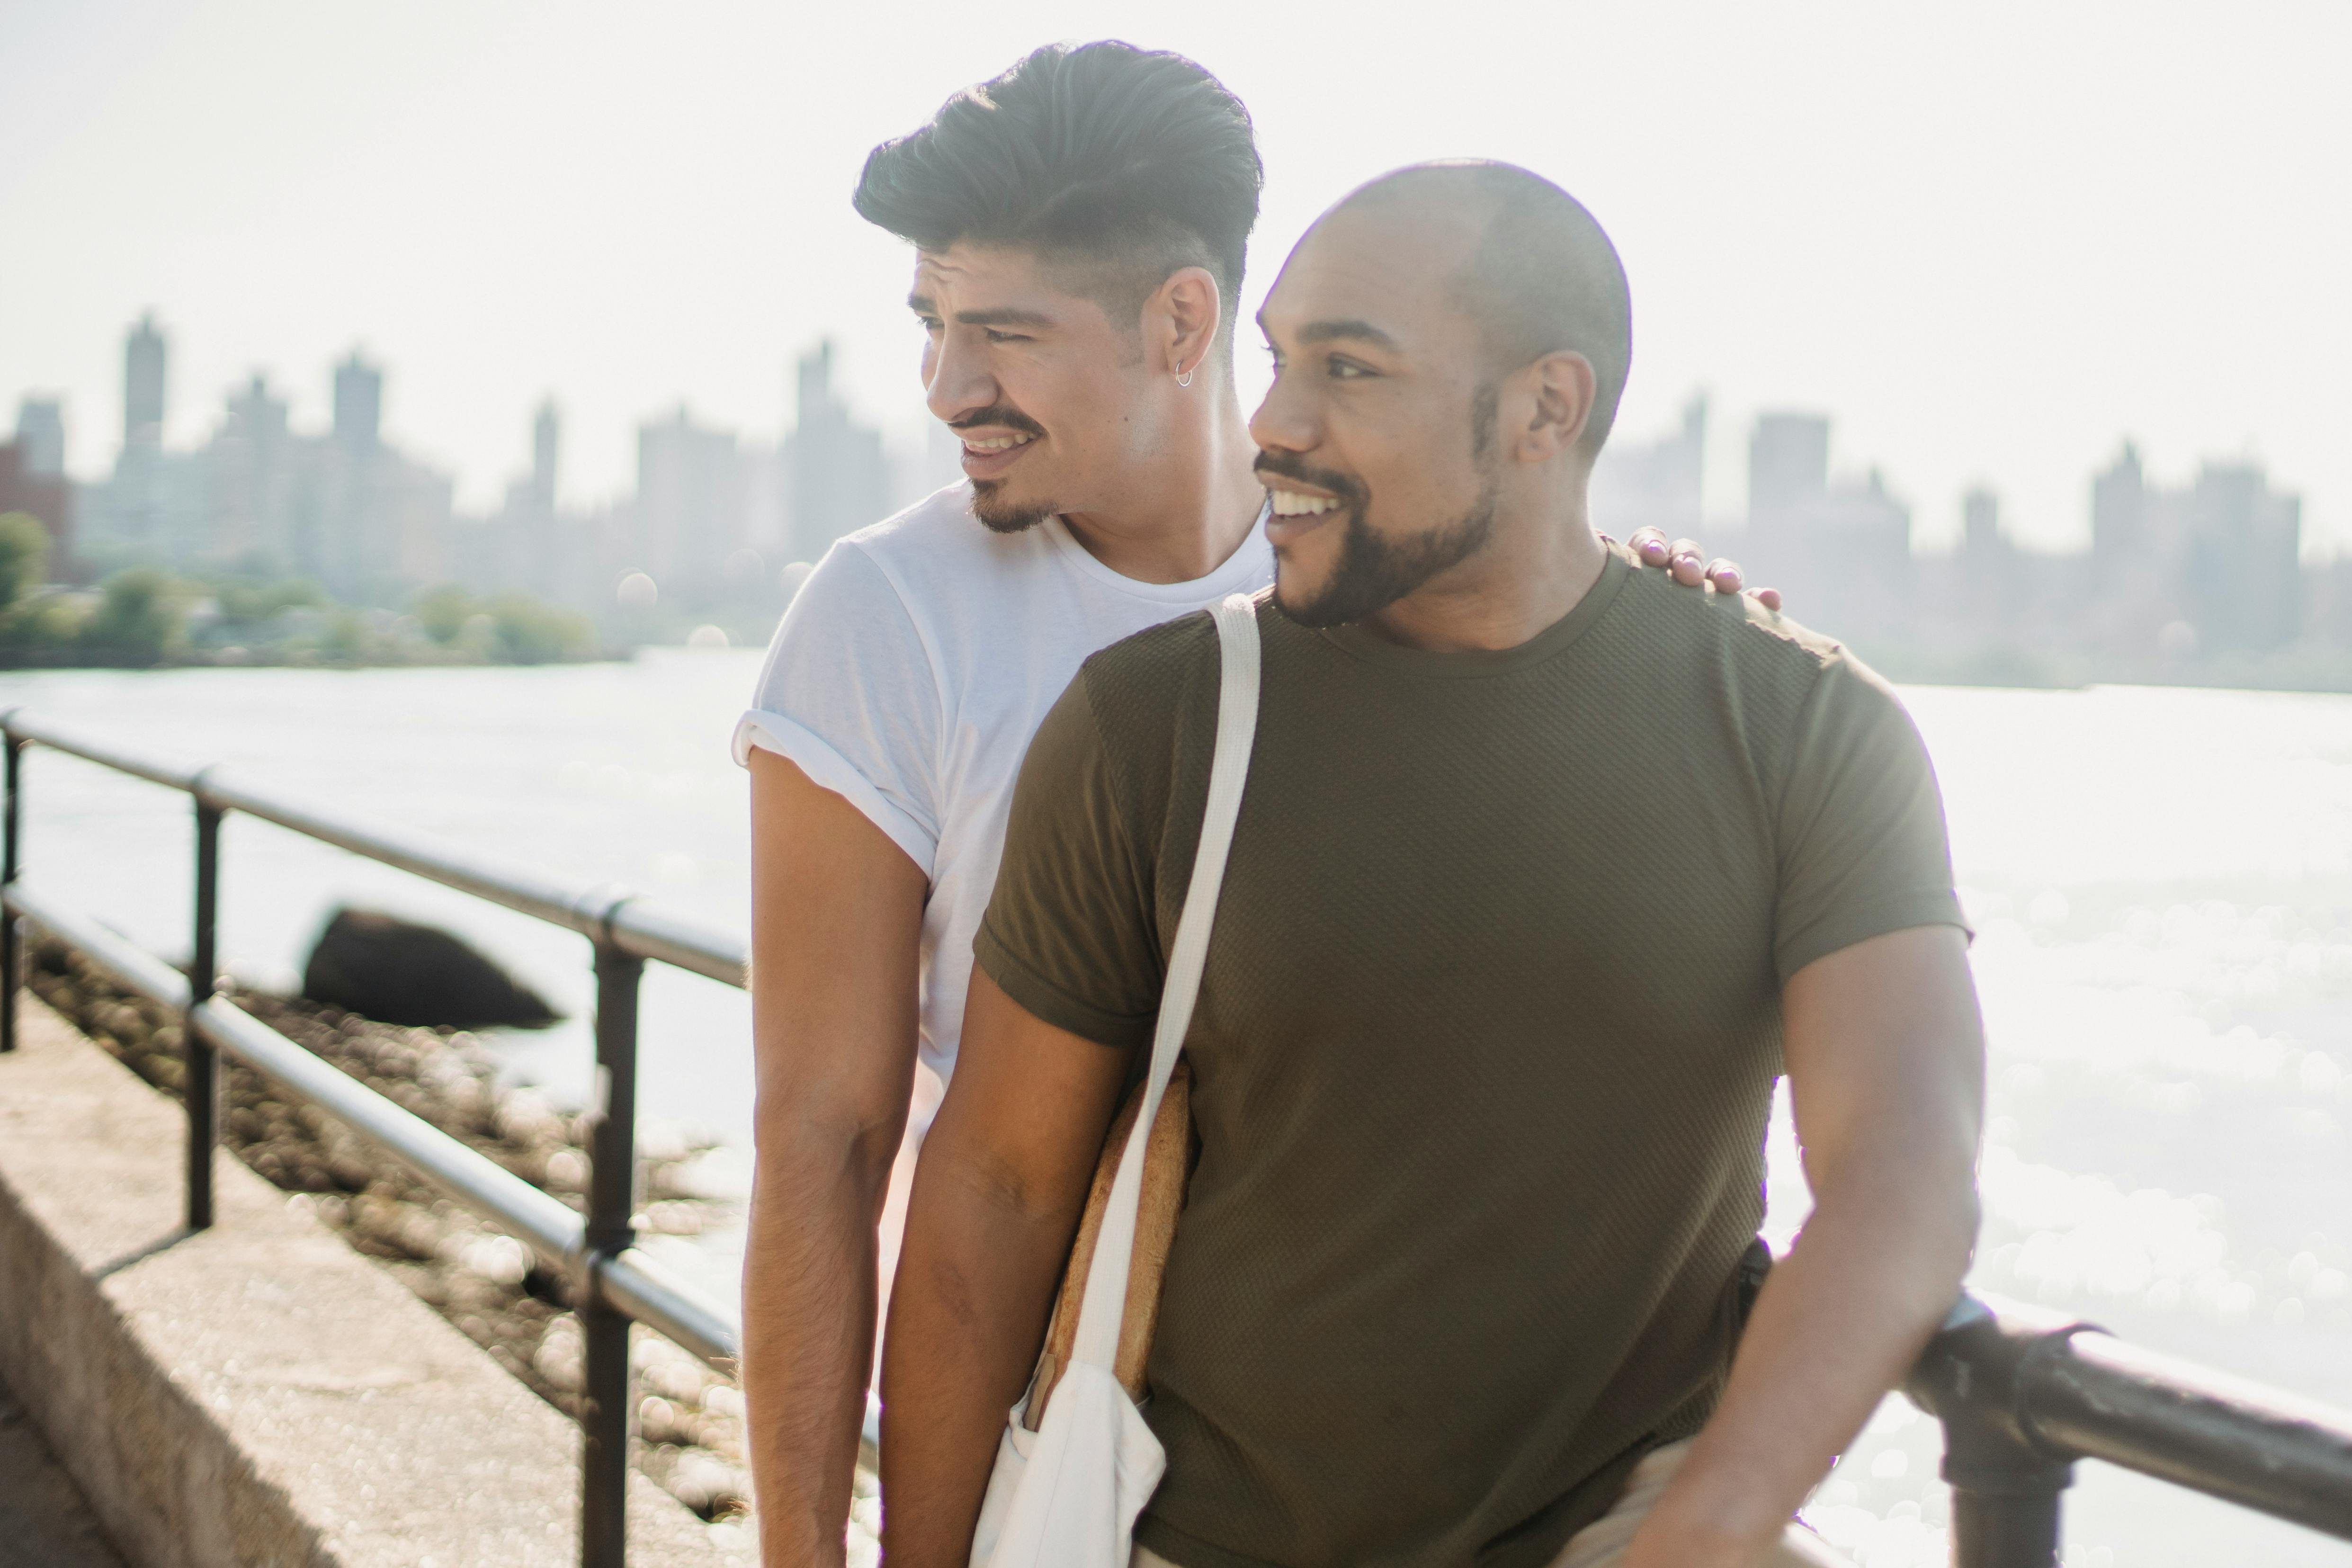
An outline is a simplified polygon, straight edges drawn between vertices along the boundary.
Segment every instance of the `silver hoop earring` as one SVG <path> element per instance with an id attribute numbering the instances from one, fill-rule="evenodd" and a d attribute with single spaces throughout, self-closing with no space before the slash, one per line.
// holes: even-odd
<path id="1" fill-rule="evenodd" d="M 1175 378 L 1178 385 L 1182 388 L 1189 388 L 1192 381 L 1193 374 L 1192 370 L 1186 370 Z"/>

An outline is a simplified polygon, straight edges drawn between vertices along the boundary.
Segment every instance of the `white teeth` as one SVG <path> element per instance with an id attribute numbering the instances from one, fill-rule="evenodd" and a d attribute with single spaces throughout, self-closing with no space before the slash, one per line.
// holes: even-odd
<path id="1" fill-rule="evenodd" d="M 1270 492 L 1274 514 L 1280 516 L 1313 515 L 1336 510 L 1340 504 L 1336 499 L 1276 489 Z"/>
<path id="2" fill-rule="evenodd" d="M 1025 433 L 1016 433 L 1009 436 L 978 440 L 966 440 L 962 443 L 968 450 L 975 452 L 991 452 L 1009 449 L 1027 443 L 1035 438 L 1033 435 Z"/>

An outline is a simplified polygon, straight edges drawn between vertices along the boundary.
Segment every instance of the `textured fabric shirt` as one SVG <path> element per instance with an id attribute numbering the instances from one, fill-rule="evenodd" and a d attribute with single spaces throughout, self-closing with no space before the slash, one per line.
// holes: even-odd
<path id="1" fill-rule="evenodd" d="M 1258 736 L 1188 1051 L 1200 1155 L 1166 1273 L 1146 1411 L 1169 1460 L 1137 1539 L 1183 1567 L 1540 1564 L 1606 1505 L 1647 1447 L 1695 1432 L 1712 1409 L 1734 1345 L 1736 1264 L 1761 1219 L 1762 1142 L 1780 1055 L 1780 988 L 1793 972 L 1836 950 L 1895 929 L 1959 921 L 1937 786 L 1922 742 L 1890 689 L 1840 647 L 1738 597 L 1691 593 L 1612 552 L 1598 583 L 1565 618 L 1515 650 L 1431 655 L 1353 629 L 1306 631 L 1262 603 L 1264 680 Z M 981 966 L 1038 1018 L 1108 1047 L 1146 1045 L 1197 841 L 1215 723 L 1219 657 L 1211 619 L 1193 615 L 1097 653 L 1043 723 L 1020 775 L 998 884 L 975 946 Z"/>
<path id="2" fill-rule="evenodd" d="M 817 784 L 843 795 L 922 868 L 929 881 L 919 947 L 919 1058 L 943 1078 L 951 1075 L 966 998 L 973 936 L 993 884 L 1014 779 L 1033 731 L 1088 654 L 1146 627 L 1269 583 L 1273 560 L 1258 528 L 1214 571 L 1198 581 L 1154 584 L 1122 576 L 1094 558 L 1056 517 L 1016 534 L 992 533 L 971 514 L 969 484 L 959 484 L 834 544 L 793 598 L 777 630 L 733 744 L 739 764 L 755 746 L 790 758 Z"/>

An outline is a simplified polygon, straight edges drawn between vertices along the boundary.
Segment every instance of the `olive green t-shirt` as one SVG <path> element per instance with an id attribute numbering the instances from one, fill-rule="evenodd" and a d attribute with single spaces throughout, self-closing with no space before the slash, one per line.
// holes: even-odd
<path id="1" fill-rule="evenodd" d="M 1199 1157 L 1166 1273 L 1145 1411 L 1169 1461 L 1137 1539 L 1184 1568 L 1539 1565 L 1607 1506 L 1643 1450 L 1696 1431 L 1714 1405 L 1734 1344 L 1736 1264 L 1761 1220 L 1762 1142 L 1780 1053 L 1780 984 L 1822 955 L 1895 929 L 1958 922 L 1937 789 L 1922 743 L 1893 693 L 1841 647 L 1738 597 L 1690 592 L 1612 553 L 1599 582 L 1565 618 L 1512 651 L 1431 655 L 1359 629 L 1305 630 L 1262 601 L 1263 687 L 1257 738 L 1188 1050 Z M 1108 1047 L 1147 1046 L 1199 834 L 1216 718 L 1220 656 L 1211 618 L 1195 614 L 1097 653 L 1043 723 L 1019 776 L 998 885 L 975 945 L 980 966 L 1038 1018 Z"/>

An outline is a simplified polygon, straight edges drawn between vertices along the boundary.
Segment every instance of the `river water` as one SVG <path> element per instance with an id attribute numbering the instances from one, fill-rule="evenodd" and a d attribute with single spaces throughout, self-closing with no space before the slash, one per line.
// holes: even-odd
<path id="1" fill-rule="evenodd" d="M 2352 1402 L 2352 697 L 2133 689 L 2060 692 L 1917 688 L 1904 692 L 1941 773 L 1992 1055 L 1979 1289 L 2057 1306 L 2133 1339 L 2350 1408 Z M 758 666 L 755 651 L 652 650 L 625 664 L 505 669 L 71 671 L 0 676 L 0 704 L 22 704 L 181 758 L 233 764 L 281 788 L 581 877 L 618 880 L 713 923 L 741 930 L 747 906 L 745 786 L 725 742 Z M 254 982 L 289 986 L 325 912 L 347 899 L 448 924 L 501 957 L 571 1016 L 552 1030 L 499 1040 L 512 1073 L 576 1099 L 587 1080 L 590 984 L 581 939 L 235 816 L 226 828 L 221 944 L 226 963 Z M 192 830 L 185 798 L 37 750 L 26 762 L 26 874 L 159 952 L 185 954 Z M 2069 1568 L 2352 1563 L 2352 1548 L 2092 1465 L 2069 1498 Z M 739 992 L 653 965 L 646 987 L 642 1109 L 651 1137 L 698 1126 L 724 1140 L 740 1176 L 750 1125 L 748 1010 Z M 1811 1517 L 1866 1568 L 1940 1563 L 1947 1501 L 1936 1478 L 1937 1427 L 1891 1398 L 1816 1499 Z M 1784 1242 L 1806 1203 L 1784 1116 L 1773 1135 L 1772 1230 Z M 677 1256 L 718 1289 L 729 1289 L 740 1240 L 717 1236 Z"/>

